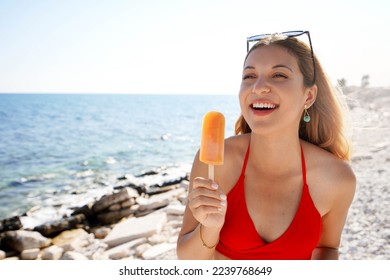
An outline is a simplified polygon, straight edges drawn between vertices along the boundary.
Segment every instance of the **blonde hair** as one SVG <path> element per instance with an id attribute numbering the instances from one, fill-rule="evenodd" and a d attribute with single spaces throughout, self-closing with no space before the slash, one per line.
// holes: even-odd
<path id="1" fill-rule="evenodd" d="M 309 123 L 304 122 L 302 118 L 299 127 L 299 137 L 304 140 L 325 149 L 339 158 L 345 160 L 349 160 L 351 155 L 350 143 L 345 134 L 344 115 L 346 107 L 340 94 L 331 84 L 316 56 L 314 54 L 315 66 L 315 81 L 313 84 L 313 79 L 314 71 L 310 47 L 295 38 L 266 41 L 260 41 L 253 46 L 246 56 L 245 61 L 250 53 L 255 49 L 265 45 L 275 45 L 280 46 L 286 49 L 297 58 L 298 64 L 301 72 L 304 78 L 304 85 L 307 87 L 317 84 L 317 97 L 315 102 L 308 110 L 311 119 Z M 236 136 L 237 134 L 251 133 L 251 129 L 241 114 L 235 125 Z"/>

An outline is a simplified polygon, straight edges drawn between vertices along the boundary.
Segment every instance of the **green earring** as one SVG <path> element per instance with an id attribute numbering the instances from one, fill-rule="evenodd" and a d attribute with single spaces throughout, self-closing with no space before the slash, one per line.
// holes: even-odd
<path id="1" fill-rule="evenodd" d="M 304 122 L 308 123 L 308 121 L 309 123 L 311 119 L 309 114 L 307 110 L 307 106 L 305 104 L 304 111 L 305 109 L 304 113 L 304 117 L 303 118 Z"/>

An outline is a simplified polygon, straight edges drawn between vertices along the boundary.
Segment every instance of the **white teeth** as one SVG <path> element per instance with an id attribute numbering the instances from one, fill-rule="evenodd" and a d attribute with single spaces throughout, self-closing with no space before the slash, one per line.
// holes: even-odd
<path id="1" fill-rule="evenodd" d="M 272 109 L 276 107 L 276 105 L 268 103 L 254 103 L 252 106 L 257 109 L 262 108 Z"/>

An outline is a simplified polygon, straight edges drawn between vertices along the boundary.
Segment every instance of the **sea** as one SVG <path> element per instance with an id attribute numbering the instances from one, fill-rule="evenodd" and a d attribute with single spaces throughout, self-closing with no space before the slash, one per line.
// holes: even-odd
<path id="1" fill-rule="evenodd" d="M 24 216 L 35 211 L 40 211 L 40 222 L 66 214 L 66 209 L 83 205 L 111 191 L 116 180 L 120 177 L 129 174 L 136 176 L 152 170 L 172 169 L 189 172 L 195 155 L 200 144 L 202 120 L 207 111 L 218 111 L 224 114 L 226 119 L 225 137 L 234 135 L 234 125 L 240 113 L 237 95 L 210 95 L 94 94 L 0 94 L 0 221 L 15 216 Z"/>

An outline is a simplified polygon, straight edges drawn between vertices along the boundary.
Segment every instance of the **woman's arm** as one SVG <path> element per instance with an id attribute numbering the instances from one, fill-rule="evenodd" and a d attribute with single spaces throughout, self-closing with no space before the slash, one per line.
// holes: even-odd
<path id="1" fill-rule="evenodd" d="M 320 247 L 316 247 L 318 248 L 315 248 L 312 254 L 312 260 L 338 260 L 339 256 L 339 252 L 338 248 Z"/>
<path id="2" fill-rule="evenodd" d="M 213 259 L 215 248 L 219 240 L 219 235 L 220 229 L 214 228 L 206 228 L 198 223 L 198 226 L 191 232 L 179 236 L 177 244 L 177 253 L 178 259 L 192 259 L 197 260 Z"/>
<path id="3" fill-rule="evenodd" d="M 334 260 L 339 258 L 339 249 L 342 232 L 346 221 L 349 208 L 352 202 L 355 193 L 356 183 L 356 178 L 351 168 L 344 162 L 339 161 L 337 165 L 332 167 L 328 176 L 327 184 L 331 184 L 331 201 L 329 210 L 322 218 L 322 231 L 320 240 L 317 247 L 312 254 L 312 259 L 323 259 Z"/>
<path id="4" fill-rule="evenodd" d="M 218 185 L 213 181 L 206 179 L 208 175 L 207 166 L 199 161 L 197 153 L 191 172 L 189 191 L 187 198 L 187 203 L 183 219 L 183 224 L 177 242 L 177 254 L 179 259 L 212 259 L 215 251 L 215 247 L 219 240 L 219 233 L 223 225 L 226 212 L 226 196 Z"/>

